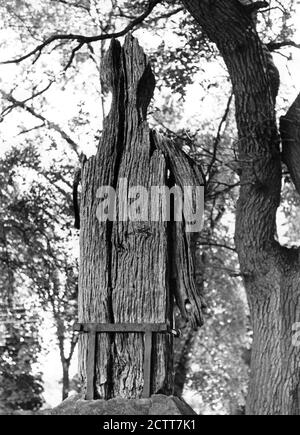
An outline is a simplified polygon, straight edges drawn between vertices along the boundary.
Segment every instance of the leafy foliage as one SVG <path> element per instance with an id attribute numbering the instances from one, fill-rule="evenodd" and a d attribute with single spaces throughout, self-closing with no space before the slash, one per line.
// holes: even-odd
<path id="1" fill-rule="evenodd" d="M 40 338 L 38 333 L 39 319 L 37 313 L 33 315 L 23 310 L 10 310 L 11 317 L 8 316 L 8 312 L 2 310 L 1 321 L 0 366 L 0 408 L 10 411 L 20 410 L 38 410 L 43 404 L 43 399 L 42 394 L 44 390 L 43 386 L 42 375 L 37 370 L 33 370 L 34 366 L 37 362 L 38 355 L 41 349 Z"/>
<path id="2" fill-rule="evenodd" d="M 4 275 L 10 276 L 12 288 L 8 289 L 8 296 L 16 296 L 25 292 L 28 296 L 34 295 L 40 309 L 51 312 L 57 333 L 57 338 L 62 362 L 69 364 L 73 354 L 76 341 L 72 331 L 72 326 L 76 317 L 77 299 L 77 270 L 76 255 L 72 254 L 73 250 L 72 211 L 68 189 L 71 170 L 67 165 L 60 167 L 60 162 L 54 160 L 47 168 L 43 167 L 40 156 L 35 146 L 29 145 L 22 149 L 12 149 L 0 162 L 3 181 L 1 195 L 3 197 L 1 213 L 2 229 L 3 233 L 2 246 Z M 27 344 L 34 357 L 40 350 L 26 339 L 23 348 Z M 14 352 L 14 346 L 19 345 L 17 340 L 7 344 L 9 353 Z M 69 354 L 65 347 L 69 341 Z M 22 341 L 22 336 L 12 335 Z M 34 324 L 38 327 L 37 317 Z M 65 161 L 65 156 L 60 159 Z M 19 362 L 13 362 L 18 366 Z M 19 351 L 18 346 L 15 352 Z"/>

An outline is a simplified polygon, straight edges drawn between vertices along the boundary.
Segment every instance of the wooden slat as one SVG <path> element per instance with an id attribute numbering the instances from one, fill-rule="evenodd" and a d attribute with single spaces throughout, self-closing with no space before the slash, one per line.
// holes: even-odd
<path id="1" fill-rule="evenodd" d="M 162 333 L 165 332 L 169 332 L 169 328 L 167 324 L 163 323 L 159 323 L 155 324 L 147 323 L 138 324 L 132 323 L 107 324 L 102 324 L 92 323 L 80 324 L 78 323 L 74 325 L 74 330 L 78 332 L 86 332 L 109 333 L 146 333 L 147 331 L 158 332 Z"/>
<path id="2" fill-rule="evenodd" d="M 94 400 L 95 396 L 94 397 L 94 393 L 95 383 L 94 385 L 95 377 L 95 369 L 96 347 L 96 332 L 92 331 L 90 332 L 88 339 L 88 347 L 87 368 L 87 385 L 86 400 Z"/>
<path id="3" fill-rule="evenodd" d="M 152 346 L 153 332 L 152 332 L 148 330 L 145 334 L 145 339 L 144 348 L 145 346 L 144 355 L 144 385 L 142 398 L 149 398 L 151 395 L 151 379 L 152 357 Z"/>
<path id="4" fill-rule="evenodd" d="M 152 360 L 153 333 L 173 333 L 174 335 L 175 330 L 171 330 L 168 324 L 164 323 L 143 323 L 139 324 L 131 323 L 107 324 L 89 323 L 76 323 L 73 328 L 76 332 L 89 333 L 88 342 L 87 377 L 87 389 L 86 400 L 94 400 L 95 386 L 95 370 L 96 348 L 96 338 L 98 333 L 145 333 L 144 350 L 144 385 L 142 397 L 147 398 L 151 397 L 151 382 Z"/>

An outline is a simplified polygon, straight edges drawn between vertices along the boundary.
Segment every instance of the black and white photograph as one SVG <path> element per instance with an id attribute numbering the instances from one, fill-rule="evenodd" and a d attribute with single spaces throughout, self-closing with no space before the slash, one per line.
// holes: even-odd
<path id="1" fill-rule="evenodd" d="M 0 416 L 94 416 L 94 432 L 200 432 L 200 416 L 300 416 L 300 0 L 0 0 Z"/>

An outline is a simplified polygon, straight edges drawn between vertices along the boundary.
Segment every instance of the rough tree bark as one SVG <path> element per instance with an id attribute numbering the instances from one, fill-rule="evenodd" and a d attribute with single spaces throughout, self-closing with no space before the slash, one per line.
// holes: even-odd
<path id="1" fill-rule="evenodd" d="M 181 330 L 182 334 L 181 338 L 175 341 L 174 348 L 175 377 L 174 380 L 174 392 L 177 397 L 182 397 L 185 385 L 186 385 L 190 367 L 190 361 L 195 341 L 199 332 L 198 329 L 191 328 L 189 324 L 186 328 L 182 323 L 182 319 L 178 317 L 178 326 Z M 198 294 L 204 295 L 204 278 L 206 265 L 205 260 L 205 254 L 202 250 L 199 243 L 199 234 L 195 234 L 192 238 L 191 248 L 195 259 L 195 283 Z M 205 301 L 203 301 L 202 309 L 206 308 Z"/>
<path id="2" fill-rule="evenodd" d="M 175 377 L 174 381 L 175 385 L 174 392 L 177 397 L 182 397 L 184 389 L 186 383 L 189 370 L 190 354 L 192 350 L 195 340 L 197 336 L 195 331 L 189 328 L 189 329 L 185 331 L 182 339 L 180 342 L 180 349 L 178 349 L 178 355 L 176 355 L 176 347 L 175 350 L 175 357 L 176 364 Z M 176 360 L 177 356 L 177 362 Z"/>
<path id="3" fill-rule="evenodd" d="M 275 239 L 276 231 L 276 213 L 280 202 L 282 173 L 281 169 L 280 136 L 277 128 L 275 108 L 271 78 L 268 72 L 268 58 L 265 48 L 261 42 L 251 18 L 237 0 L 183 0 L 184 4 L 212 41 L 216 43 L 226 64 L 233 84 L 236 106 L 236 118 L 239 137 L 238 146 L 241 181 L 240 197 L 237 206 L 236 243 L 250 307 L 254 333 L 253 351 L 251 362 L 251 375 L 247 407 L 247 413 L 253 415 L 300 415 L 300 361 L 299 350 L 292 345 L 292 325 L 300 319 L 300 275 L 299 250 L 282 247 Z"/>
<path id="4" fill-rule="evenodd" d="M 153 95 L 155 80 L 149 63 L 143 51 L 134 38 L 128 36 L 123 47 L 114 39 L 102 65 L 103 82 L 107 83 L 112 92 L 112 105 L 110 113 L 106 119 L 97 154 L 86 162 L 83 169 L 81 203 L 81 214 L 79 300 L 79 321 L 85 323 L 93 322 L 100 323 L 172 323 L 172 308 L 175 295 L 183 315 L 196 325 L 201 324 L 201 298 L 195 289 L 193 260 L 189 238 L 185 231 L 185 223 L 171 224 L 164 221 L 161 207 L 157 208 L 157 222 L 142 217 L 137 221 L 121 220 L 120 203 L 136 204 L 136 208 L 147 214 L 146 198 L 130 197 L 128 189 L 135 186 L 142 186 L 149 190 L 151 186 L 168 186 L 173 179 L 179 185 L 198 186 L 204 184 L 200 172 L 187 156 L 149 129 L 146 119 L 148 106 Z M 100 334 L 97 341 L 95 397 L 107 399 L 115 397 L 130 398 L 140 398 L 143 387 L 143 336 L 139 334 L 120 334 L 110 335 Z M 154 339 L 152 393 L 171 393 L 173 385 L 172 354 L 172 337 L 160 334 Z M 118 192 L 116 217 L 114 221 L 98 222 L 97 211 L 101 200 L 97 192 L 101 186 L 111 186 Z M 83 335 L 80 340 L 79 360 L 81 377 L 86 381 L 86 368 L 88 337 Z M 185 312 L 184 302 L 188 298 L 194 307 L 190 314 Z M 176 288 L 172 289 L 172 278 L 179 275 L 180 279 Z"/>

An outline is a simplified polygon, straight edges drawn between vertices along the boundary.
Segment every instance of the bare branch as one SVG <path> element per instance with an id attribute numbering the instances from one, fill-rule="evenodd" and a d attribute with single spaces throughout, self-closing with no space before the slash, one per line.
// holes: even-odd
<path id="1" fill-rule="evenodd" d="M 71 65 L 74 59 L 77 52 L 81 49 L 84 44 L 82 43 L 81 43 L 75 47 L 72 51 L 70 58 L 67 64 L 64 69 L 64 71 L 68 71 L 67 70 Z"/>
<path id="2" fill-rule="evenodd" d="M 14 11 L 13 7 L 6 5 L 6 9 L 9 14 L 13 17 L 20 21 L 25 30 L 27 31 L 32 38 L 39 42 L 41 41 L 41 40 L 37 38 L 36 32 L 35 30 L 30 28 L 26 23 L 26 21 L 22 16 L 18 14 Z"/>
<path id="3" fill-rule="evenodd" d="M 236 253 L 236 248 L 229 246 L 225 244 L 221 244 L 212 242 L 199 242 L 196 244 L 199 244 L 201 246 L 208 246 L 212 247 L 223 248 L 231 251 Z"/>
<path id="4" fill-rule="evenodd" d="M 51 186 L 55 188 L 63 197 L 65 197 L 67 203 L 69 203 L 71 199 L 71 196 L 72 184 L 60 174 L 61 176 L 59 180 L 54 178 L 45 171 L 40 172 L 48 183 L 49 182 Z M 63 187 L 58 183 L 62 182 L 65 186 Z"/>
<path id="5" fill-rule="evenodd" d="M 0 91 L 3 97 L 13 104 L 13 107 L 19 107 L 26 111 L 36 118 L 42 121 L 45 126 L 56 131 L 71 147 L 78 157 L 79 155 L 79 147 L 77 143 L 72 139 L 70 137 L 60 126 L 55 123 L 48 120 L 42 115 L 37 113 L 33 108 L 26 105 L 24 101 L 20 101 L 16 99 L 10 94 L 8 94 L 2 90 Z"/>
<path id="6" fill-rule="evenodd" d="M 209 166 L 207 170 L 206 176 L 209 175 L 215 163 L 217 158 L 217 154 L 218 146 L 220 142 L 221 138 L 221 134 L 223 126 L 227 119 L 229 114 L 232 101 L 233 97 L 233 92 L 231 92 L 231 94 L 228 100 L 224 115 L 223 116 L 219 125 L 219 126 L 216 137 L 214 141 L 213 148 L 213 155 Z"/>
<path id="7" fill-rule="evenodd" d="M 50 81 L 46 87 L 39 91 L 33 94 L 32 95 L 32 96 L 27 99 L 26 99 L 22 102 L 26 103 L 40 96 L 45 93 L 45 92 L 49 90 L 49 89 L 55 82 L 55 80 L 50 80 Z"/>
<path id="8" fill-rule="evenodd" d="M 237 182 L 237 183 L 230 185 L 222 190 L 212 191 L 212 193 L 208 193 L 206 197 L 209 201 L 216 200 L 219 196 L 224 197 L 224 195 L 230 192 L 234 189 L 241 186 L 240 182 Z"/>
<path id="9" fill-rule="evenodd" d="M 295 43 L 295 42 L 290 40 L 286 40 L 286 41 L 277 42 L 275 41 L 268 43 L 267 46 L 270 52 L 272 52 L 280 49 L 285 47 L 289 47 L 300 48 L 300 44 Z"/>
<path id="10" fill-rule="evenodd" d="M 41 90 L 37 92 L 32 94 L 32 96 L 22 101 L 24 104 L 40 96 L 48 90 L 52 85 L 55 81 L 56 80 L 51 80 L 46 87 Z M 14 103 L 13 104 L 3 110 L 0 116 L 2 118 L 7 115 L 12 111 L 15 106 Z M 5 95 L 6 95 L 5 93 L 1 91 L 2 94 L 6 99 Z M 10 96 L 12 93 L 11 91 Z"/>
<path id="11" fill-rule="evenodd" d="M 43 123 L 39 125 L 37 125 L 29 129 L 22 130 L 18 135 L 18 136 L 30 133 L 31 132 L 45 127 L 45 124 Z"/>
<path id="12" fill-rule="evenodd" d="M 180 7 L 172 11 L 168 12 L 165 13 L 153 18 L 151 21 L 152 22 L 156 22 L 162 19 L 166 19 L 178 14 L 179 13 L 185 10 L 183 7 Z"/>
<path id="13" fill-rule="evenodd" d="M 184 7 L 179 7 L 175 9 L 157 16 L 157 17 L 152 18 L 150 21 L 150 23 L 156 22 L 162 19 L 166 19 L 171 17 L 185 10 Z M 134 19 L 134 16 L 124 13 L 122 9 L 118 5 L 118 12 L 119 10 L 118 16 L 129 19 Z"/>
<path id="14" fill-rule="evenodd" d="M 77 3 L 73 2 L 69 2 L 65 0 L 52 0 L 50 1 L 60 3 L 67 6 L 76 8 L 84 10 L 85 12 L 89 12 L 89 8 L 85 6 L 79 2 Z"/>
<path id="15" fill-rule="evenodd" d="M 62 34 L 54 35 L 45 40 L 44 42 L 36 47 L 31 51 L 23 56 L 12 60 L 8 60 L 0 63 L 1 64 L 10 64 L 15 63 L 17 64 L 37 54 L 37 56 L 34 62 L 41 56 L 42 52 L 45 48 L 51 44 L 56 41 L 76 41 L 82 46 L 85 44 L 115 38 L 119 38 L 124 36 L 143 22 L 151 13 L 157 4 L 158 5 L 162 0 L 150 0 L 148 6 L 146 10 L 143 14 L 136 18 L 126 26 L 123 30 L 109 34 L 103 34 L 89 37 L 87 36 L 75 34 Z"/>

